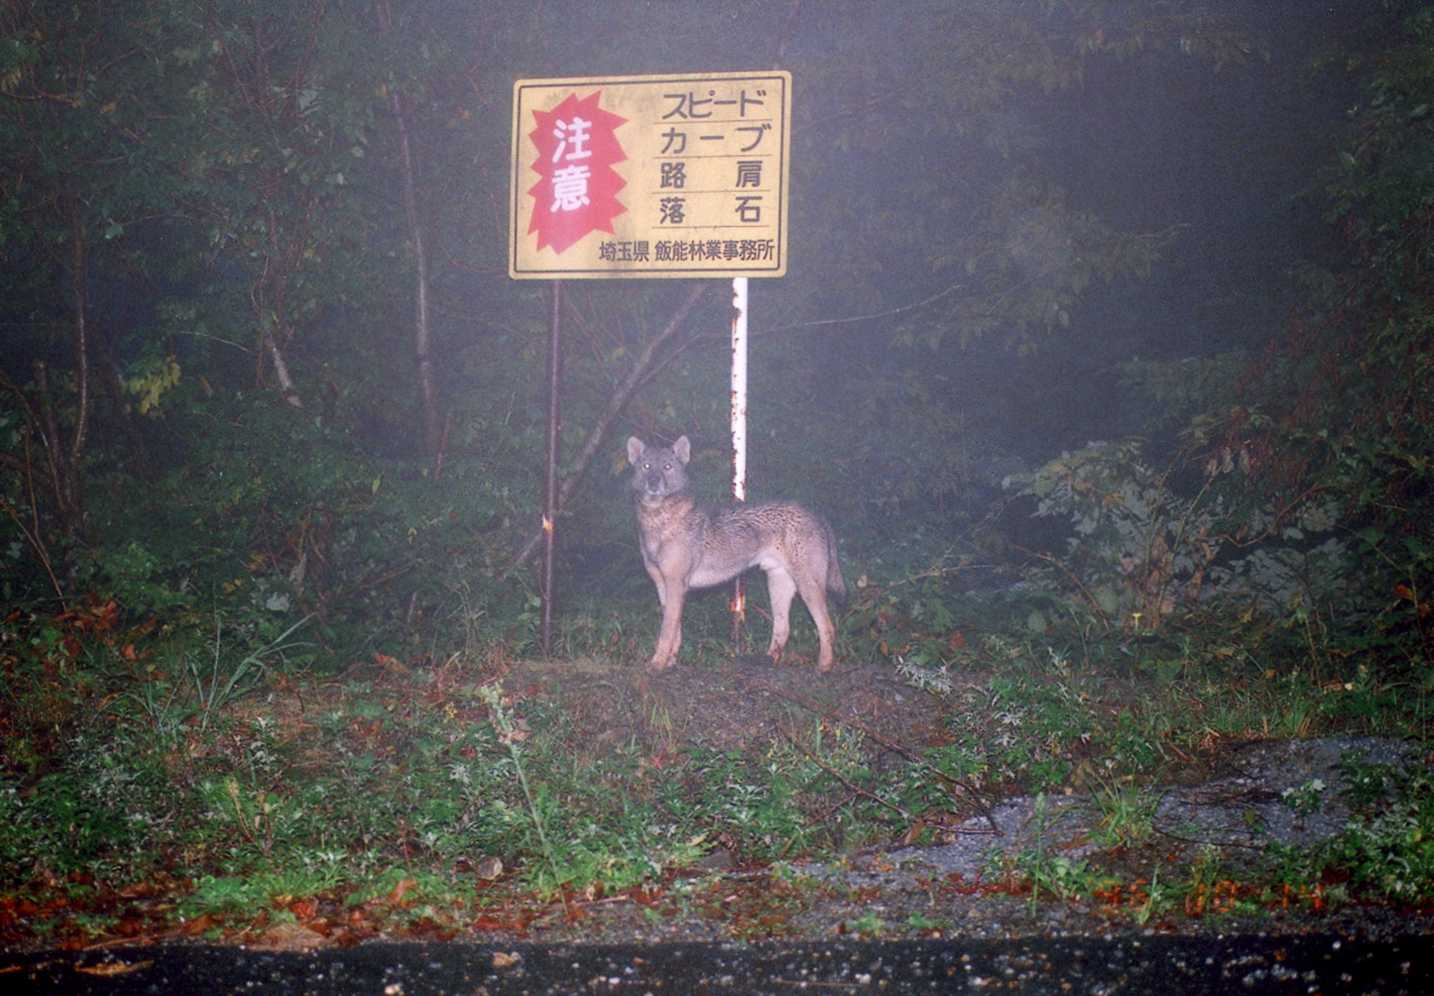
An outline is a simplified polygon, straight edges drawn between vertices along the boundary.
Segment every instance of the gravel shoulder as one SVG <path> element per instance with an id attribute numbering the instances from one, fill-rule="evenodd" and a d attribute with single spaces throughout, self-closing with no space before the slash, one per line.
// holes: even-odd
<path id="1" fill-rule="evenodd" d="M 585 904 L 578 914 L 558 907 L 532 923 L 531 939 L 570 942 L 633 942 L 952 937 L 996 939 L 1043 936 L 1332 932 L 1373 938 L 1434 933 L 1434 911 L 1347 904 L 1331 910 L 1295 896 L 1285 908 L 1235 902 L 1243 875 L 1255 880 L 1279 848 L 1310 849 L 1342 832 L 1352 815 L 1341 770 L 1351 762 L 1402 769 L 1429 763 L 1415 744 L 1369 736 L 1318 739 L 1224 742 L 1164 771 L 1158 782 L 1135 793 L 1150 808 L 1148 831 L 1138 838 L 1112 845 L 1095 780 L 1064 794 L 973 798 L 938 831 L 936 846 L 897 846 L 860 850 L 836 862 L 793 861 L 752 868 L 719 850 L 691 874 L 671 882 L 653 902 L 618 896 Z M 602 743 L 645 734 L 637 715 L 658 704 L 684 739 L 717 750 L 737 750 L 802 733 L 815 716 L 859 730 L 878 752 L 918 751 L 940 738 L 949 703 L 904 685 L 887 667 L 845 667 L 815 683 L 810 669 L 772 666 L 765 658 L 740 660 L 720 669 L 684 667 L 628 683 L 605 674 L 585 684 L 568 674 L 549 687 L 532 671 L 528 688 L 561 696 L 565 707 Z M 1007 887 L 993 869 L 1040 867 L 1124 883 L 1126 894 L 1066 901 L 1048 889 L 1037 897 Z M 1147 900 L 1167 871 L 1166 884 L 1187 883 L 1202 860 L 1212 867 L 1211 900 L 1203 909 L 1142 907 L 1141 887 Z M 1311 806 L 1291 806 L 1289 794 L 1314 792 Z M 968 675 L 968 688 L 980 688 L 982 675 Z"/>

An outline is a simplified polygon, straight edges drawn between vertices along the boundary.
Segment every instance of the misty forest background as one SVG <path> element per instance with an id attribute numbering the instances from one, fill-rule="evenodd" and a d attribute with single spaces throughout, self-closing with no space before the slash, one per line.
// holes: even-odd
<path id="1" fill-rule="evenodd" d="M 1434 114 L 1434 6 L 1410 0 L 1359 3 L 841 2 L 392 3 L 388 0 L 152 0 L 123 4 L 14 0 L 0 9 L 0 650 L 11 720 L 10 775 L 33 772 L 117 680 L 154 680 L 164 646 L 297 666 L 336 671 L 379 655 L 420 665 L 470 651 L 536 654 L 538 613 L 532 549 L 541 504 L 549 284 L 508 280 L 505 252 L 512 82 L 518 78 L 785 67 L 794 73 L 790 274 L 753 283 L 749 494 L 805 501 L 832 519 L 852 593 L 840 658 L 932 669 L 951 665 L 984 627 L 1060 643 L 1087 665 L 1128 659 L 1131 646 L 1221 642 L 1263 662 L 1318 668 L 1320 680 L 1374 682 L 1423 719 L 1434 640 Z M 557 653 L 643 661 L 656 629 L 656 604 L 635 547 L 622 440 L 694 438 L 698 487 L 718 498 L 726 482 L 728 284 L 653 280 L 565 284 Z M 682 667 L 725 636 L 721 595 L 697 601 Z M 75 670 L 102 675 L 41 715 L 19 709 L 25 691 Z M 797 650 L 812 653 L 810 624 L 798 617 Z M 962 616 L 963 593 L 983 594 L 980 614 Z"/>

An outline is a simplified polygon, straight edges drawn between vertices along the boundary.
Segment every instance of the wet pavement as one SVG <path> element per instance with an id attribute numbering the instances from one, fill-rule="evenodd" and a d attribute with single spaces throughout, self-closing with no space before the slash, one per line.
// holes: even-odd
<path id="1" fill-rule="evenodd" d="M 1364 941 L 1330 935 L 1197 937 L 1147 936 L 758 944 L 558 945 L 374 944 L 301 953 L 256 951 L 235 947 L 188 946 L 0 955 L 0 989 L 13 993 L 171 994 L 375 994 L 411 996 L 422 994 L 834 993 L 1209 994 L 1319 993 L 1420 994 L 1434 991 L 1434 963 L 1429 936 Z"/>

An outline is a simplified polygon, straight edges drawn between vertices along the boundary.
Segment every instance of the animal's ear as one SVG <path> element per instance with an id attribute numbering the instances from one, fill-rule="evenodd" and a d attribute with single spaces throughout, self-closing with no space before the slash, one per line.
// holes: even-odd
<path id="1" fill-rule="evenodd" d="M 628 438 L 626 446 L 629 464 L 635 465 L 639 462 L 645 449 L 644 443 L 637 436 L 632 436 Z"/>
<path id="2" fill-rule="evenodd" d="M 677 439 L 673 446 L 673 452 L 681 463 L 685 465 L 690 461 L 691 451 L 690 440 L 684 435 Z"/>

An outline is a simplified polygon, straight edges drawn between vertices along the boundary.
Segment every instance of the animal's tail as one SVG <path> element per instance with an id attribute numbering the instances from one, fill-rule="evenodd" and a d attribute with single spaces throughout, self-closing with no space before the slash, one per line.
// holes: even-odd
<path id="1" fill-rule="evenodd" d="M 827 568 L 826 587 L 836 598 L 840 602 L 844 602 L 847 594 L 846 588 L 839 564 L 835 535 L 829 524 L 823 519 L 822 523 L 825 535 L 827 550 Z"/>

